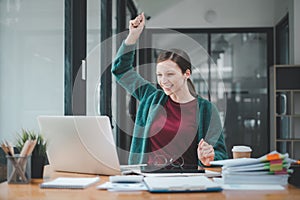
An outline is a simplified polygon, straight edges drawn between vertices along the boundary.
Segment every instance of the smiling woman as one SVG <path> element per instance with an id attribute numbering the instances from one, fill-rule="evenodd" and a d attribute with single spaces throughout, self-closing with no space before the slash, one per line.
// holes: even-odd
<path id="1" fill-rule="evenodd" d="M 156 71 L 157 79 L 158 83 L 162 89 L 158 89 L 152 84 L 143 78 L 133 70 L 134 50 L 138 39 L 144 28 L 145 20 L 143 13 L 129 23 L 129 33 L 119 50 L 112 68 L 112 72 L 115 76 L 118 83 L 140 102 L 137 114 L 129 156 L 129 164 L 137 164 L 146 163 L 149 165 L 155 165 L 155 158 L 162 156 L 167 159 L 175 162 L 179 159 L 184 160 L 183 168 L 198 168 L 198 165 L 209 165 L 209 161 L 223 159 L 227 158 L 227 154 L 222 129 L 220 118 L 216 107 L 210 102 L 195 94 L 190 80 L 191 72 L 191 63 L 188 55 L 183 51 L 178 49 L 174 49 L 163 51 L 158 57 Z M 214 127 L 213 134 L 216 140 L 209 144 L 208 141 L 203 140 L 208 132 L 211 123 Z"/>
<path id="2" fill-rule="evenodd" d="M 187 53 L 182 50 L 178 49 L 172 49 L 161 52 L 157 60 L 157 80 L 159 84 L 166 93 L 169 91 L 175 91 L 177 85 L 179 88 L 177 88 L 182 95 L 184 99 L 182 99 L 183 103 L 189 101 L 193 99 L 197 96 L 194 86 L 190 78 L 192 71 L 190 59 Z M 174 101 L 177 97 L 174 92 L 173 93 L 172 98 Z M 180 84 L 180 80 L 183 80 L 182 84 Z M 171 86 L 174 88 L 171 90 Z M 176 85 L 174 85 L 174 80 Z"/>

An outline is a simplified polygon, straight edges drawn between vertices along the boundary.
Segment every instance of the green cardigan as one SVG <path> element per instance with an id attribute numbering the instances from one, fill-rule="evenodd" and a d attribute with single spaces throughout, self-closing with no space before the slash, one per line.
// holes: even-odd
<path id="1" fill-rule="evenodd" d="M 139 104 L 136 117 L 128 163 L 131 164 L 138 164 L 145 163 L 147 156 L 146 156 L 148 148 L 148 138 L 149 130 L 154 119 L 160 108 L 165 105 L 168 98 L 162 89 L 157 89 L 154 85 L 143 78 L 134 70 L 133 65 L 136 45 L 125 45 L 123 41 L 112 67 L 112 73 L 115 77 L 117 82 L 139 101 Z M 214 147 L 215 153 L 215 160 L 227 159 L 227 153 L 219 114 L 214 104 L 198 96 L 197 98 L 199 107 L 197 119 L 198 123 L 198 144 L 202 137 L 203 138 Z M 203 164 L 199 161 L 199 165 Z"/>

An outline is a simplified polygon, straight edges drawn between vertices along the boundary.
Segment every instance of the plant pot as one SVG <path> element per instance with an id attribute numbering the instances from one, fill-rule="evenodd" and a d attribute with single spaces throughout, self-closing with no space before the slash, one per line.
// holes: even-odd
<path id="1" fill-rule="evenodd" d="M 43 178 L 43 174 L 44 168 L 46 157 L 44 156 L 32 156 L 31 159 L 31 178 Z"/>

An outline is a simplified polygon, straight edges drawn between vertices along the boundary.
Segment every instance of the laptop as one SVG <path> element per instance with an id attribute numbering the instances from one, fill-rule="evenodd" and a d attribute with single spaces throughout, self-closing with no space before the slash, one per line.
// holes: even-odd
<path id="1" fill-rule="evenodd" d="M 119 161 L 115 144 L 112 132 L 110 120 L 107 116 L 38 116 L 37 120 L 41 131 L 48 143 L 47 154 L 50 166 L 56 171 L 83 173 L 105 175 L 117 175 L 121 174 Z"/>
<path id="2" fill-rule="evenodd" d="M 183 177 L 146 177 L 144 178 L 144 182 L 150 192 L 155 193 L 177 192 L 213 192 L 222 191 L 222 187 L 208 178 L 204 176 L 187 176 Z"/>

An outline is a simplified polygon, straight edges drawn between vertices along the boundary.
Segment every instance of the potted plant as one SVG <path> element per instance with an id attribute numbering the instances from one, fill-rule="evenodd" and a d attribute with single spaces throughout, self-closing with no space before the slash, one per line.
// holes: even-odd
<path id="1" fill-rule="evenodd" d="M 36 133 L 35 131 L 31 131 L 23 129 L 22 128 L 22 132 L 18 135 L 16 148 L 17 148 L 20 152 L 24 145 L 27 140 L 37 140 L 34 150 L 32 151 L 31 160 L 31 177 L 34 178 L 41 178 L 43 177 L 43 173 L 44 165 L 47 164 L 47 156 L 46 152 L 47 148 L 47 143 L 41 133 Z"/>

